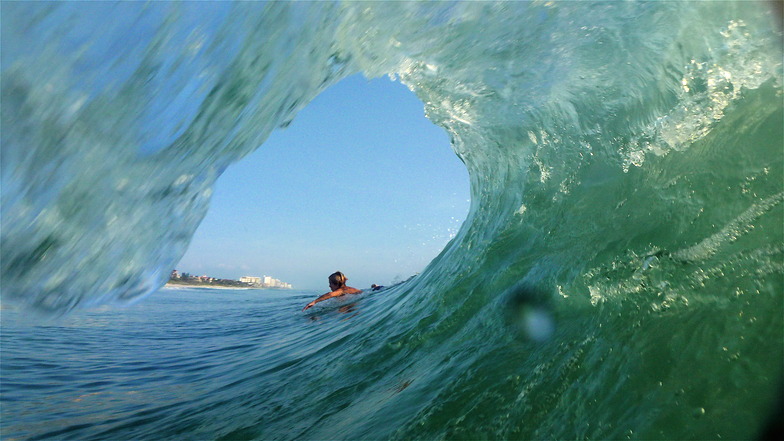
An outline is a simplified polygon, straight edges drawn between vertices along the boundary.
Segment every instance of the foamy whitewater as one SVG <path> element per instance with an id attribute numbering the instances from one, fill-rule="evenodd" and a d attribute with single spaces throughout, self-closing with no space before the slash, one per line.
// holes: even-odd
<path id="1" fill-rule="evenodd" d="M 212 187 L 226 167 L 262 145 L 272 130 L 283 128 L 320 92 L 348 75 L 388 76 L 407 85 L 423 103 L 428 118 L 447 132 L 471 179 L 472 208 L 460 232 L 419 276 L 384 297 L 362 298 L 362 313 L 347 322 L 335 320 L 332 331 L 301 334 L 302 317 L 274 320 L 302 337 L 253 354 L 262 365 L 283 351 L 287 362 L 270 371 L 248 369 L 238 401 L 206 396 L 189 429 L 157 428 L 183 411 L 175 406 L 161 410 L 170 418 L 134 419 L 135 431 L 88 432 L 62 432 L 80 438 L 111 438 L 344 439 L 604 439 L 747 438 L 757 436 L 773 414 L 784 366 L 784 159 L 781 16 L 766 2 L 553 2 L 502 2 L 98 3 L 2 2 L 2 307 L 57 315 L 107 302 L 128 302 L 157 291 L 166 281 L 208 208 Z M 196 376 L 182 390 L 207 392 L 215 378 Z M 272 343 L 253 339 L 260 349 Z"/>

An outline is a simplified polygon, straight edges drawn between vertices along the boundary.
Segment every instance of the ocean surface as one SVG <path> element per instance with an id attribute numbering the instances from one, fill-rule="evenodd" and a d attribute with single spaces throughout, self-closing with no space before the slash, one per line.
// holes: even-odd
<path id="1" fill-rule="evenodd" d="M 745 439 L 758 437 L 771 418 L 780 418 L 784 359 L 784 122 L 781 15 L 772 2 L 710 1 L 350 2 L 1 2 L 2 90 L 0 229 L 2 317 L 2 439 L 581 439 Z M 422 101 L 427 118 L 446 131 L 471 180 L 471 209 L 459 233 L 419 276 L 386 293 L 307 314 L 299 311 L 307 296 L 281 297 L 225 292 L 158 292 L 185 251 L 208 207 L 213 185 L 226 167 L 262 145 L 272 130 L 283 129 L 319 92 L 355 73 L 401 81 Z M 24 325 L 40 314 L 55 322 Z"/>
<path id="2" fill-rule="evenodd" d="M 189 288 L 165 288 L 144 301 L 124 308 L 100 307 L 77 312 L 58 319 L 32 319 L 15 311 L 3 310 L 0 361 L 2 412 L 0 431 L 3 440 L 30 439 L 196 439 L 299 438 L 318 425 L 319 414 L 282 425 L 286 412 L 275 410 L 297 404 L 290 401 L 290 393 L 300 394 L 319 390 L 306 375 L 291 383 L 300 369 L 319 369 L 318 352 L 331 352 L 328 343 L 352 333 L 352 322 L 345 322 L 361 313 L 361 308 L 347 301 L 303 315 L 301 308 L 320 293 L 299 291 Z M 278 421 L 275 429 L 266 421 Z M 354 381 L 348 376 L 343 381 Z"/>

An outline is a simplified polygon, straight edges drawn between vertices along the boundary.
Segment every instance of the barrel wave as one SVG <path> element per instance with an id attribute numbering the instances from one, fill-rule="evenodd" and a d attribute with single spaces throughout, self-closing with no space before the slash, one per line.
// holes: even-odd
<path id="1" fill-rule="evenodd" d="M 349 326 L 340 325 L 306 345 L 308 361 L 288 364 L 288 401 L 259 396 L 247 400 L 259 417 L 239 419 L 226 438 L 461 439 L 606 439 L 747 438 L 760 435 L 781 387 L 784 332 L 784 157 L 781 26 L 768 3 L 739 2 L 533 2 L 157 3 L 2 3 L 2 303 L 55 314 L 105 302 L 128 302 L 154 292 L 164 284 L 206 212 L 213 184 L 226 167 L 262 145 L 272 130 L 283 128 L 319 93 L 348 75 L 388 76 L 407 85 L 422 101 L 428 118 L 449 134 L 454 152 L 466 164 L 471 181 L 472 208 L 461 230 L 423 273 L 372 304 Z M 341 383 L 326 380 L 348 372 Z"/>

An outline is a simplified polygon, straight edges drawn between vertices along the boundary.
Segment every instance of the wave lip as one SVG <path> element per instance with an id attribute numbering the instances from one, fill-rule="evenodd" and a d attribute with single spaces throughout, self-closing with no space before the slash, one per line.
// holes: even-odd
<path id="1" fill-rule="evenodd" d="M 569 194 L 585 167 L 639 167 L 648 156 L 686 149 L 708 133 L 743 90 L 756 88 L 771 78 L 780 83 L 780 62 L 776 58 L 776 36 L 763 9 L 672 2 L 655 6 L 632 2 L 626 5 L 549 3 L 503 4 L 380 4 L 370 7 L 348 4 L 291 5 L 285 4 L 78 5 L 4 4 L 3 123 L 3 275 L 5 298 L 45 310 L 65 311 L 78 305 L 138 298 L 162 285 L 205 213 L 214 182 L 226 166 L 259 145 L 274 127 L 285 126 L 299 109 L 328 85 L 358 70 L 370 75 L 392 74 L 406 84 L 424 101 L 428 117 L 450 133 L 454 148 L 471 172 L 473 207 L 462 241 L 471 246 L 492 244 L 514 210 L 537 205 L 535 193 Z M 100 16 L 134 17 L 108 21 L 101 27 L 80 26 Z"/>
<path id="2" fill-rule="evenodd" d="M 781 296 L 784 271 L 781 32 L 766 5 L 746 2 L 628 2 L 378 3 L 196 3 L 152 4 L 2 3 L 2 283 L 2 300 L 57 314 L 98 302 L 134 301 L 162 286 L 207 210 L 213 184 L 227 166 L 259 146 L 274 128 L 283 127 L 318 93 L 349 74 L 389 75 L 407 85 L 422 101 L 428 118 L 445 130 L 471 178 L 472 208 L 460 232 L 421 275 L 402 288 L 393 311 L 402 317 L 392 332 L 345 333 L 329 342 L 318 363 L 332 366 L 343 358 L 389 368 L 380 380 L 401 386 L 393 398 L 374 396 L 389 413 L 368 409 L 386 437 L 621 438 L 749 437 L 762 420 L 763 404 L 781 373 Z M 343 397 L 349 404 L 378 377 L 362 376 Z M 346 427 L 352 416 L 336 412 L 349 436 L 370 437 L 367 426 Z M 367 323 L 390 323 L 390 312 L 374 310 Z M 538 293 L 515 304 L 516 286 Z M 327 429 L 303 427 L 303 433 L 334 437 Z M 326 398 L 336 389 L 326 386 L 318 391 Z M 493 417 L 476 409 L 494 409 Z"/>

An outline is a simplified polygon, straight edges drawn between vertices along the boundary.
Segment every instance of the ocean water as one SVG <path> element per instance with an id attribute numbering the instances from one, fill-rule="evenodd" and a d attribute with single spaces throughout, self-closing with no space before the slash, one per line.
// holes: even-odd
<path id="1" fill-rule="evenodd" d="M 2 2 L 2 11 L 2 182 L 0 231 L 3 356 L 2 437 L 22 437 L 248 439 L 742 439 L 757 437 L 779 409 L 784 361 L 784 109 L 780 12 L 767 2 L 531 2 L 272 2 L 94 3 Z M 162 287 L 208 208 L 212 185 L 227 166 L 262 145 L 271 130 L 285 127 L 321 90 L 359 71 L 369 77 L 386 75 L 407 85 L 423 103 L 427 117 L 449 134 L 454 152 L 465 164 L 471 180 L 471 210 L 459 233 L 420 275 L 382 296 L 363 298 L 344 315 L 336 304 L 313 320 L 287 299 L 265 306 L 255 298 L 239 310 L 233 302 L 165 303 L 177 294 L 149 295 Z M 105 328 L 81 323 L 98 304 L 138 302 L 143 318 L 129 309 L 103 309 Z M 209 341 L 211 353 L 190 352 L 178 363 L 176 336 Z M 49 381 L 30 381 L 29 372 L 57 365 L 72 360 L 69 373 Z M 16 323 L 40 313 L 69 325 L 30 327 Z M 46 353 L 24 353 L 40 335 L 58 360 L 38 362 Z M 124 344 L 110 373 L 90 364 Z M 138 384 L 138 402 L 120 394 Z M 48 396 L 72 404 L 47 408 Z M 206 321 L 213 308 L 230 308 Z"/>
<path id="2" fill-rule="evenodd" d="M 275 403 L 287 403 L 287 393 L 305 388 L 306 377 L 300 385 L 289 383 L 289 375 L 309 365 L 312 369 L 320 364 L 310 351 L 323 345 L 325 332 L 329 340 L 346 333 L 346 320 L 361 312 L 349 302 L 334 308 L 319 308 L 307 316 L 300 313 L 302 306 L 320 293 L 293 291 L 187 288 L 164 288 L 146 301 L 124 308 L 98 307 L 55 320 L 33 320 L 16 311 L 3 311 L 2 351 L 0 357 L 2 412 L 0 431 L 4 439 L 246 439 L 252 435 L 264 437 L 277 432 L 277 437 L 294 438 L 308 427 L 303 421 L 300 428 L 281 426 L 272 431 L 263 421 L 276 419 Z"/>

